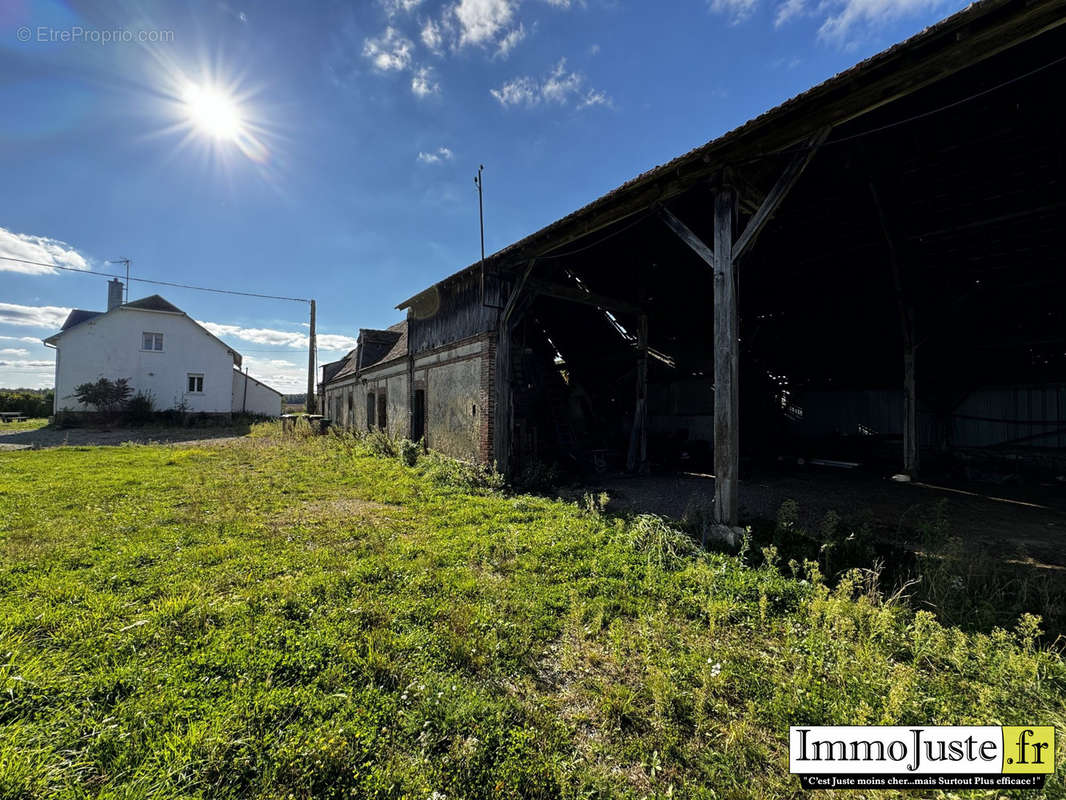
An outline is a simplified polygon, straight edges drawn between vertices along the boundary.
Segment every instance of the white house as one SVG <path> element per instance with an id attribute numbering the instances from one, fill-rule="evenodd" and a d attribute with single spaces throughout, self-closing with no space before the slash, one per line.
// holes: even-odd
<path id="1" fill-rule="evenodd" d="M 73 309 L 58 332 L 43 341 L 56 350 L 55 412 L 88 410 L 73 395 L 76 386 L 104 378 L 112 380 L 126 378 L 135 391 L 150 393 L 158 410 L 184 407 L 187 411 L 213 414 L 248 413 L 277 416 L 281 414 L 282 394 L 240 371 L 242 356 L 168 301 L 157 295 L 122 304 L 123 284 L 116 279 L 109 282 L 108 311 L 98 312 Z"/>

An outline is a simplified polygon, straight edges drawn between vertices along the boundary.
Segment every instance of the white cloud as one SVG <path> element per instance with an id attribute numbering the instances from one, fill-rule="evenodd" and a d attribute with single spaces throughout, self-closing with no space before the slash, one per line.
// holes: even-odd
<path id="1" fill-rule="evenodd" d="M 729 17 L 731 24 L 738 24 L 746 20 L 754 10 L 757 4 L 757 0 L 710 0 L 710 10 L 715 13 Z"/>
<path id="2" fill-rule="evenodd" d="M 30 337 L 0 336 L 0 340 L 13 341 L 18 341 L 37 344 L 41 344 L 41 339 L 34 337 Z"/>
<path id="3" fill-rule="evenodd" d="M 282 359 L 266 358 L 260 358 L 253 356 L 245 356 L 242 364 L 247 367 L 251 376 L 284 393 L 297 393 L 306 391 L 307 383 L 307 364 L 302 362 L 298 363 Z"/>
<path id="4" fill-rule="evenodd" d="M 19 360 L 0 360 L 0 368 L 19 369 L 43 369 L 54 368 L 54 361 L 21 359 Z"/>
<path id="5" fill-rule="evenodd" d="M 585 95 L 577 107 L 580 109 L 601 105 L 610 107 L 611 103 L 609 96 L 604 92 L 600 90 L 589 90 Z"/>
<path id="6" fill-rule="evenodd" d="M 611 106 L 611 99 L 604 91 L 584 88 L 586 77 L 581 73 L 566 70 L 566 59 L 562 58 L 542 82 L 528 76 L 517 77 L 490 92 L 502 106 L 536 106 L 542 102 L 560 105 L 566 105 L 575 99 L 578 110 L 596 106 Z"/>
<path id="7" fill-rule="evenodd" d="M 452 160 L 454 156 L 452 151 L 448 147 L 441 146 L 437 150 L 428 152 L 423 151 L 419 152 L 417 158 L 419 162 L 427 164 L 435 164 Z"/>
<path id="8" fill-rule="evenodd" d="M 806 4 L 806 0 L 784 0 L 777 8 L 774 19 L 774 27 L 780 27 L 792 19 L 806 13 L 807 9 Z"/>
<path id="9" fill-rule="evenodd" d="M 500 31 L 508 26 L 512 21 L 517 3 L 513 0 L 461 0 L 452 9 L 452 13 L 458 23 L 460 31 L 458 46 L 462 47 L 468 44 L 483 45 L 492 41 Z"/>
<path id="10" fill-rule="evenodd" d="M 434 79 L 432 67 L 421 67 L 413 73 L 411 81 L 411 88 L 416 97 L 423 98 L 435 94 L 439 94 L 440 90 L 440 84 Z"/>
<path id="11" fill-rule="evenodd" d="M 506 34 L 503 38 L 499 40 L 494 58 L 502 58 L 506 59 L 510 53 L 526 36 L 526 31 L 524 25 L 520 23 L 518 27 L 513 29 Z"/>
<path id="12" fill-rule="evenodd" d="M 819 29 L 818 34 L 820 39 L 839 46 L 852 44 L 850 40 L 853 36 L 873 33 L 879 28 L 904 17 L 944 6 L 944 0 L 826 0 L 819 7 L 819 11 L 826 11 L 828 15 Z"/>
<path id="13" fill-rule="evenodd" d="M 430 51 L 439 55 L 443 49 L 443 34 L 441 24 L 431 19 L 426 21 L 422 28 L 420 36 L 423 43 Z"/>
<path id="14" fill-rule="evenodd" d="M 71 308 L 50 306 L 27 306 L 0 302 L 0 324 L 58 330 L 70 312 Z"/>
<path id="15" fill-rule="evenodd" d="M 246 328 L 241 326 L 203 321 L 197 322 L 220 339 L 236 339 L 256 344 L 302 349 L 307 349 L 309 337 L 305 332 L 263 328 Z M 318 334 L 315 340 L 320 351 L 349 350 L 355 346 L 356 340 L 351 337 L 335 334 Z"/>
<path id="16" fill-rule="evenodd" d="M 8 357 L 25 356 L 29 355 L 29 351 L 23 348 L 2 348 L 0 351 L 0 357 Z"/>
<path id="17" fill-rule="evenodd" d="M 541 95 L 545 101 L 562 104 L 566 103 L 570 96 L 579 91 L 584 77 L 576 72 L 566 72 L 566 59 L 562 57 L 541 87 Z"/>
<path id="18" fill-rule="evenodd" d="M 39 263 L 89 271 L 90 267 L 85 258 L 69 245 L 61 241 L 36 235 L 16 233 L 0 227 L 0 255 Z M 27 274 L 58 274 L 51 266 L 39 266 L 0 259 L 0 271 L 16 272 Z"/>
<path id="19" fill-rule="evenodd" d="M 369 38 L 364 41 L 363 56 L 370 59 L 376 69 L 383 72 L 405 70 L 410 66 L 413 47 L 413 43 L 394 27 L 388 26 L 383 34 L 376 38 Z"/>
<path id="20" fill-rule="evenodd" d="M 319 351 L 339 351 L 348 352 L 356 346 L 357 339 L 348 336 L 336 334 L 317 334 L 316 339 Z"/>
<path id="21" fill-rule="evenodd" d="M 409 13 L 421 5 L 422 0 L 383 0 L 382 4 L 386 14 L 390 19 L 402 13 Z"/>
<path id="22" fill-rule="evenodd" d="M 504 106 L 526 105 L 531 106 L 539 102 L 539 85 L 532 77 L 524 76 L 510 80 L 497 89 L 490 90 L 491 95 Z"/>

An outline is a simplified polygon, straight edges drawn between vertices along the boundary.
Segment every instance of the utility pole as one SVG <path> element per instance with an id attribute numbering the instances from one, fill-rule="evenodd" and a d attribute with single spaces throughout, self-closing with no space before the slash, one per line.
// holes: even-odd
<path id="1" fill-rule="evenodd" d="M 316 303 L 313 298 L 310 302 L 309 358 L 308 367 L 308 378 L 306 402 L 307 414 L 314 414 L 316 409 L 315 391 L 316 365 Z"/>
<path id="2" fill-rule="evenodd" d="M 479 198 L 479 214 L 482 269 L 485 256 L 484 233 L 483 206 L 483 186 L 482 173 L 485 165 L 479 165 L 478 173 L 474 180 L 475 185 L 477 186 Z"/>

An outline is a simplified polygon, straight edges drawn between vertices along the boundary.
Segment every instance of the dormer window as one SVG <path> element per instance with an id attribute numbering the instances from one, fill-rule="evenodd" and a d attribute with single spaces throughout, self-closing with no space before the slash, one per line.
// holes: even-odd
<path id="1" fill-rule="evenodd" d="M 144 332 L 142 335 L 142 350 L 147 351 L 154 351 L 159 352 L 163 351 L 163 333 L 158 333 Z"/>

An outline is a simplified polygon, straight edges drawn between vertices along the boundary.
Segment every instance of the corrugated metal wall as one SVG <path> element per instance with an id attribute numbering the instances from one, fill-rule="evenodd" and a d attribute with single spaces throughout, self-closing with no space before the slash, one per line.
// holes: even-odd
<path id="1" fill-rule="evenodd" d="M 1066 384 L 1040 385 L 985 388 L 974 391 L 955 410 L 951 419 L 951 445 L 961 447 L 988 447 L 1000 445 L 1013 447 L 1066 448 Z M 819 437 L 836 433 L 844 435 L 879 434 L 901 434 L 903 392 L 881 391 L 842 391 L 838 392 L 806 392 L 796 396 L 795 403 L 802 411 L 802 418 L 795 422 L 797 432 L 804 436 Z M 932 445 L 937 441 L 936 420 L 931 410 L 920 403 L 919 427 L 922 445 Z"/>
<path id="2" fill-rule="evenodd" d="M 971 394 L 956 410 L 952 420 L 952 441 L 955 445 L 981 447 L 1008 444 L 1013 447 L 1066 448 L 1066 383 L 1037 386 L 1021 386 L 978 390 Z"/>

